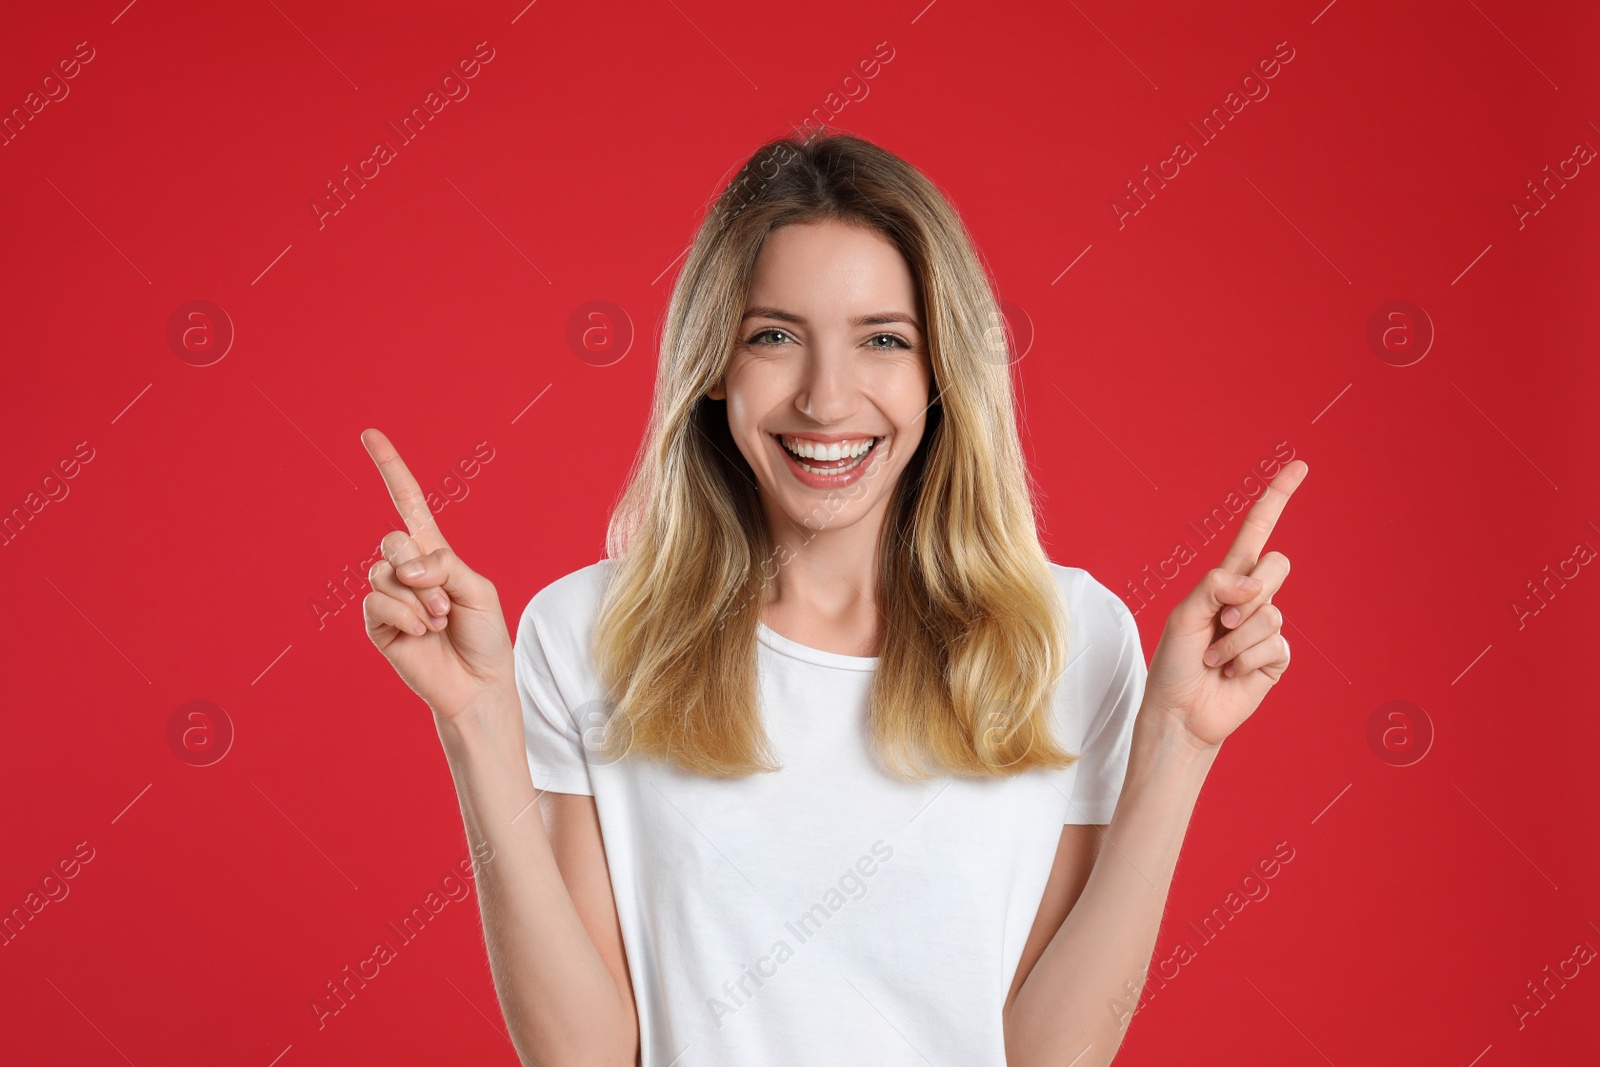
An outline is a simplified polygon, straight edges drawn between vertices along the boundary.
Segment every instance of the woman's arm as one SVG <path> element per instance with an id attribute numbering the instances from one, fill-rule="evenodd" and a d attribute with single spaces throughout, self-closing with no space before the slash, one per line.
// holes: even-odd
<path id="1" fill-rule="evenodd" d="M 515 651 L 494 584 L 468 567 L 448 544 L 417 481 L 385 435 L 370 427 L 361 435 L 409 532 L 392 531 L 382 542 L 384 557 L 368 574 L 373 588 L 362 603 L 368 636 L 431 711 L 453 777 L 475 867 L 475 880 L 493 977 L 514 1046 L 524 1065 L 630 1067 L 637 1062 L 638 1028 L 593 806 L 556 804 L 549 832 L 536 808 L 515 666 Z"/>
<path id="2" fill-rule="evenodd" d="M 1309 470 L 1297 459 L 1281 469 L 1244 518 L 1226 556 L 1170 614 L 1152 660 L 1136 718 L 1122 790 L 1104 841 L 1081 895 L 1003 1014 L 1007 1062 L 1012 1067 L 1106 1067 L 1118 1049 L 1131 1014 L 1124 1008 L 1131 993 L 1134 1005 L 1143 986 L 1178 856 L 1198 795 L 1223 741 L 1253 713 L 1290 664 L 1289 648 L 1281 633 L 1283 614 L 1271 601 L 1289 575 L 1289 561 L 1281 552 L 1262 552 L 1287 501 Z"/>
<path id="3" fill-rule="evenodd" d="M 1084 889 L 1018 991 L 1005 1018 L 1006 1055 L 1009 1066 L 1100 1067 L 1110 1064 L 1122 1041 L 1153 952 L 1180 848 L 1202 785 L 1218 749 L 1196 746 L 1164 723 L 1168 718 L 1142 706 L 1136 719 L 1128 766 L 1121 796 Z"/>
<path id="4" fill-rule="evenodd" d="M 435 716 L 441 740 L 454 779 L 465 828 L 475 859 L 477 892 L 494 984 L 515 1047 L 524 1065 L 630 1067 L 638 1061 L 638 1023 L 598 840 L 598 827 L 580 805 L 550 802 L 551 828 L 547 830 L 526 759 L 519 695 L 509 684 L 487 698 L 482 710 L 448 720 Z"/>

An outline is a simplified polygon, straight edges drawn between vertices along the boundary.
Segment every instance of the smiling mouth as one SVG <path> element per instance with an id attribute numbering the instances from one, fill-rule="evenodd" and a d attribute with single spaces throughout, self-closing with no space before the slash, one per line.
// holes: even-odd
<path id="1" fill-rule="evenodd" d="M 877 446 L 885 439 L 881 436 L 856 438 L 854 444 L 836 449 L 840 454 L 835 458 L 826 458 L 833 455 L 834 449 L 816 442 L 807 442 L 810 451 L 823 453 L 821 457 L 815 455 L 807 456 L 796 450 L 784 435 L 772 434 L 774 438 L 795 463 L 809 473 L 820 475 L 837 475 L 849 472 L 862 464 L 874 453 Z M 861 442 L 869 442 L 865 448 L 861 448 Z"/>

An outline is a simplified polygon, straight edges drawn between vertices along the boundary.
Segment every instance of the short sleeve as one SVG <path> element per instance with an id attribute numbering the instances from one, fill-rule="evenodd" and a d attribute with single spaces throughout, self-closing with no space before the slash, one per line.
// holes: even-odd
<path id="1" fill-rule="evenodd" d="M 1101 662 L 1110 664 L 1109 670 L 1101 669 L 1106 681 L 1093 687 L 1101 693 L 1085 733 L 1064 824 L 1109 824 L 1119 799 L 1131 751 L 1133 728 L 1144 694 L 1147 669 L 1136 621 L 1125 603 L 1112 592 L 1099 587 L 1106 599 L 1104 611 L 1095 621 L 1107 628 L 1103 638 L 1114 651 L 1105 651 Z"/>
<path id="2" fill-rule="evenodd" d="M 520 623 L 515 643 L 514 672 L 522 710 L 526 752 L 533 784 L 543 790 L 569 794 L 594 795 L 581 733 L 574 716 L 556 683 L 549 656 L 536 624 L 535 604 L 530 604 Z"/>

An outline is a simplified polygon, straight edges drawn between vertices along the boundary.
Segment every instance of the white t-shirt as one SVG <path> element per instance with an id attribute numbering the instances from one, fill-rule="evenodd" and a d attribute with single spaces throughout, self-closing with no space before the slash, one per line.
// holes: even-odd
<path id="1" fill-rule="evenodd" d="M 782 771 L 729 780 L 705 778 L 633 756 L 611 763 L 598 750 L 611 704 L 605 700 L 588 649 L 612 561 L 605 559 L 553 581 L 529 601 L 517 629 L 515 661 L 532 783 L 545 790 L 594 796 L 641 1026 L 641 1067 L 770 1067 L 827 1064 L 1004 1066 L 1002 1007 L 1042 898 L 1064 824 L 1107 824 L 1119 798 L 1147 672 L 1136 625 L 1125 603 L 1083 570 L 1051 563 L 1068 611 L 1068 666 L 1054 697 L 1058 740 L 1082 758 L 1070 768 L 985 781 L 951 778 L 905 783 L 880 770 L 870 757 L 865 704 L 877 660 L 809 648 L 760 625 L 758 653 L 761 705 Z"/>

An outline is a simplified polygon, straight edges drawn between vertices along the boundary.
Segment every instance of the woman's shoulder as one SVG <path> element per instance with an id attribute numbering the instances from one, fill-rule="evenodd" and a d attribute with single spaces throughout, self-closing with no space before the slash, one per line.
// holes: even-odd
<path id="1" fill-rule="evenodd" d="M 536 629 L 542 638 L 548 638 L 560 633 L 583 634 L 590 630 L 598 616 L 614 565 L 612 559 L 604 558 L 596 562 L 577 568 L 548 582 L 531 597 L 521 613 L 519 636 L 523 628 Z"/>
<path id="2" fill-rule="evenodd" d="M 1132 612 L 1121 598 L 1084 568 L 1064 565 L 1049 560 L 1049 567 L 1063 596 L 1071 623 L 1085 622 L 1092 627 L 1114 631 L 1126 626 L 1134 625 Z"/>

